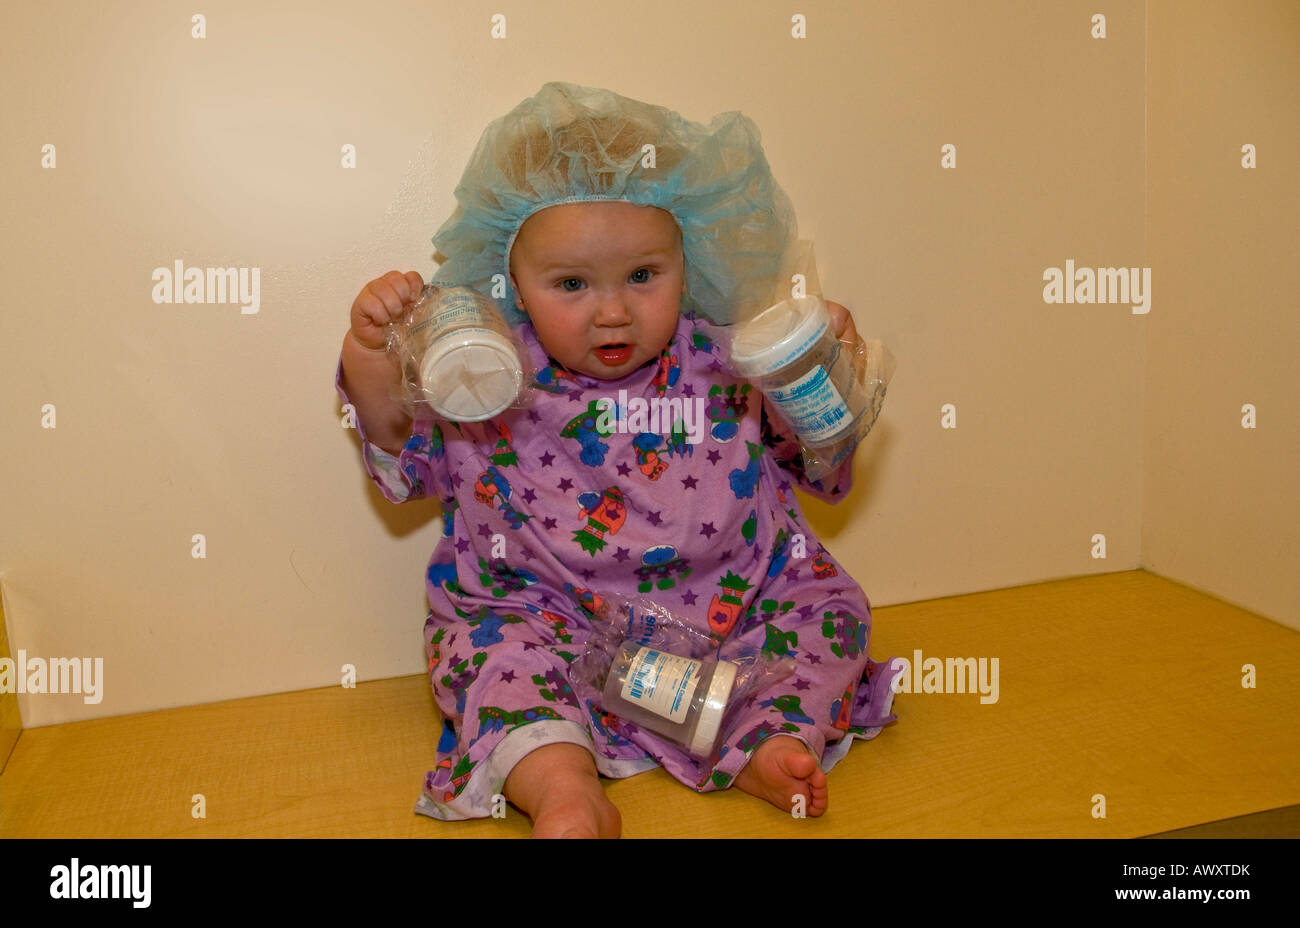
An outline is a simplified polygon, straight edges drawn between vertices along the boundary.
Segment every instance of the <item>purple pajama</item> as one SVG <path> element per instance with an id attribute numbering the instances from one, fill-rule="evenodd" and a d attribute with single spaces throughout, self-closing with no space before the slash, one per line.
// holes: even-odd
<path id="1" fill-rule="evenodd" d="M 412 436 L 397 459 L 362 439 L 366 470 L 393 503 L 433 495 L 443 500 L 444 535 L 431 557 L 426 583 L 430 608 L 425 631 L 430 680 L 445 722 L 434 769 L 427 774 L 417 811 L 445 820 L 487 816 L 514 762 L 542 743 L 571 742 L 591 749 L 601 774 L 620 778 L 662 764 L 674 778 L 700 792 L 728 786 L 764 738 L 785 733 L 804 740 L 828 769 L 846 753 L 853 737 L 871 739 L 891 720 L 893 670 L 869 660 L 870 605 L 861 587 L 814 538 L 792 490 L 795 485 L 827 501 L 841 500 L 850 488 L 852 457 L 833 476 L 812 484 L 800 472 L 797 442 L 756 390 L 730 376 L 724 365 L 727 330 L 685 315 L 660 359 L 614 382 L 573 375 L 550 362 L 529 323 L 518 330 L 537 376 L 531 404 L 480 424 L 439 421 L 423 406 Z M 581 703 L 568 679 L 569 662 L 582 653 L 593 599 L 610 592 L 651 597 L 703 631 L 740 638 L 771 655 L 793 654 L 798 672 L 753 696 L 713 762 L 702 762 L 655 736 Z M 616 404 L 627 402 L 601 418 L 601 399 Z M 672 433 L 670 417 L 691 427 Z M 649 401 L 643 418 L 635 398 Z"/>

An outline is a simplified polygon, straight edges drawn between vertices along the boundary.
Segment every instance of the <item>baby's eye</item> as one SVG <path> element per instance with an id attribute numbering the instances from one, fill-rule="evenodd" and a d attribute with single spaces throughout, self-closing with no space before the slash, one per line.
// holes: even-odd
<path id="1" fill-rule="evenodd" d="M 568 292 L 575 292 L 580 289 L 584 285 L 583 282 L 580 278 L 573 277 L 569 278 L 565 278 L 559 282 L 562 289 Z M 571 284 L 575 284 L 578 286 L 568 286 Z"/>
<path id="2" fill-rule="evenodd" d="M 653 272 L 647 268 L 640 268 L 631 275 L 633 282 L 639 283 L 648 282 Z"/>

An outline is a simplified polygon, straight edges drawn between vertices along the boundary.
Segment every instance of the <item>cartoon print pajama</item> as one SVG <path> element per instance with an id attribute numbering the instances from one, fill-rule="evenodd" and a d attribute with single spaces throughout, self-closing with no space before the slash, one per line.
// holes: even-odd
<path id="1" fill-rule="evenodd" d="M 724 368 L 726 329 L 684 315 L 659 360 L 612 382 L 569 373 L 551 362 L 527 323 L 518 332 L 536 375 L 532 403 L 482 423 L 450 423 L 425 412 L 413 422 L 413 435 L 396 459 L 362 438 L 365 468 L 393 503 L 436 494 L 443 501 L 444 533 L 429 563 L 426 586 L 430 605 L 425 631 L 429 675 L 444 721 L 434 769 L 427 774 L 417 811 L 442 819 L 486 817 L 513 764 L 543 743 L 571 742 L 591 749 L 601 774 L 621 778 L 662 764 L 674 778 L 700 791 L 727 787 L 765 738 L 784 733 L 802 739 L 830 770 L 856 738 L 872 739 L 892 719 L 891 668 L 868 659 L 871 611 L 865 592 L 815 539 L 792 492 L 795 484 L 824 500 L 840 500 L 850 488 L 852 457 L 818 484 L 803 477 L 796 439 L 757 391 Z M 702 631 L 746 642 L 770 655 L 793 655 L 797 672 L 754 694 L 712 762 L 702 762 L 674 745 L 579 700 L 569 679 L 569 664 L 583 652 L 592 608 L 605 593 L 649 596 Z M 672 400 L 676 428 L 641 415 L 636 399 L 663 412 Z"/>

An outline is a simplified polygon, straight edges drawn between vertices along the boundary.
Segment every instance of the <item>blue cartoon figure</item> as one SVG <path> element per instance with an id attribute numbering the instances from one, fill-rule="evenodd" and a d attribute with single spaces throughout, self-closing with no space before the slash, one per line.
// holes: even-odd
<path id="1" fill-rule="evenodd" d="M 753 498 L 759 474 L 759 460 L 762 453 L 762 446 L 747 441 L 748 456 L 748 463 L 745 469 L 733 469 L 729 475 L 730 486 L 737 499 Z"/>
<path id="2" fill-rule="evenodd" d="M 790 554 L 789 547 L 789 537 L 787 532 L 783 527 L 778 533 L 772 547 L 772 560 L 766 574 L 770 578 L 776 577 L 785 567 L 789 560 Z"/>
<path id="3" fill-rule="evenodd" d="M 608 413 L 599 404 L 599 400 L 591 400 L 586 411 L 573 418 L 561 431 L 561 437 L 577 440 L 581 446 L 580 459 L 586 466 L 595 467 L 602 465 L 610 447 L 599 439 L 612 434 L 614 429 L 612 424 L 607 423 L 602 431 L 601 425 L 602 415 L 608 420 Z"/>
<path id="4" fill-rule="evenodd" d="M 657 450 L 661 442 L 661 436 L 648 432 L 639 433 L 632 443 L 636 454 L 637 466 L 649 480 L 658 480 L 668 468 L 668 464 L 660 455 Z"/>
<path id="5" fill-rule="evenodd" d="M 691 569 L 686 560 L 679 557 L 676 548 L 671 545 L 666 544 L 649 547 L 641 556 L 641 566 L 635 571 L 639 579 L 638 592 L 649 593 L 653 585 L 662 590 L 674 588 L 676 581 L 674 577 L 684 579 L 690 575 Z"/>
<path id="6" fill-rule="evenodd" d="M 501 473 L 496 466 L 490 466 L 480 474 L 474 486 L 474 495 L 477 500 L 488 505 L 493 505 L 499 499 L 500 503 L 499 508 L 511 528 L 517 530 L 532 517 L 516 511 L 509 501 L 512 492 L 510 483 Z"/>
<path id="7" fill-rule="evenodd" d="M 548 364 L 548 366 L 539 371 L 534 379 L 534 385 L 539 389 L 551 394 L 562 395 L 568 392 L 569 387 L 565 383 L 577 386 L 577 381 L 569 372 L 553 364 Z"/>

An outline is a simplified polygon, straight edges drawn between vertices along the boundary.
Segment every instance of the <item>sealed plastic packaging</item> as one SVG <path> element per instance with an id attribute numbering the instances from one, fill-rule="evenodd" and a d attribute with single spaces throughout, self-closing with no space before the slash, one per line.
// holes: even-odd
<path id="1" fill-rule="evenodd" d="M 767 658 L 756 649 L 737 643 L 723 642 L 698 631 L 649 597 L 598 596 L 599 606 L 585 652 L 574 665 L 575 684 L 604 711 L 677 744 L 696 758 L 710 758 L 734 725 L 736 715 L 755 691 L 792 674 L 795 668 L 792 658 Z"/>
<path id="2" fill-rule="evenodd" d="M 832 334 L 830 313 L 821 297 L 807 296 L 783 300 L 736 327 L 731 344 L 731 362 L 735 371 L 763 391 L 794 430 L 804 450 L 804 469 L 810 480 L 817 480 L 835 470 L 872 428 L 879 415 L 897 361 L 879 341 L 866 341 L 859 335 L 854 346 L 840 341 Z"/>
<path id="3" fill-rule="evenodd" d="M 388 325 L 388 349 L 399 356 L 402 372 L 399 398 L 409 415 L 417 403 L 427 403 L 439 416 L 453 421 L 472 422 L 487 420 L 511 408 L 527 406 L 532 373 L 524 361 L 528 356 L 492 300 L 470 287 L 443 287 L 429 283 L 403 318 Z"/>
<path id="4" fill-rule="evenodd" d="M 733 327 L 729 361 L 734 372 L 760 389 L 795 432 L 801 446 L 805 474 L 813 482 L 834 472 L 876 423 L 897 361 L 879 340 L 865 340 L 860 334 L 852 346 L 835 338 L 829 310 L 821 296 L 811 242 L 799 241 L 784 255 L 770 306 L 747 315 Z"/>

